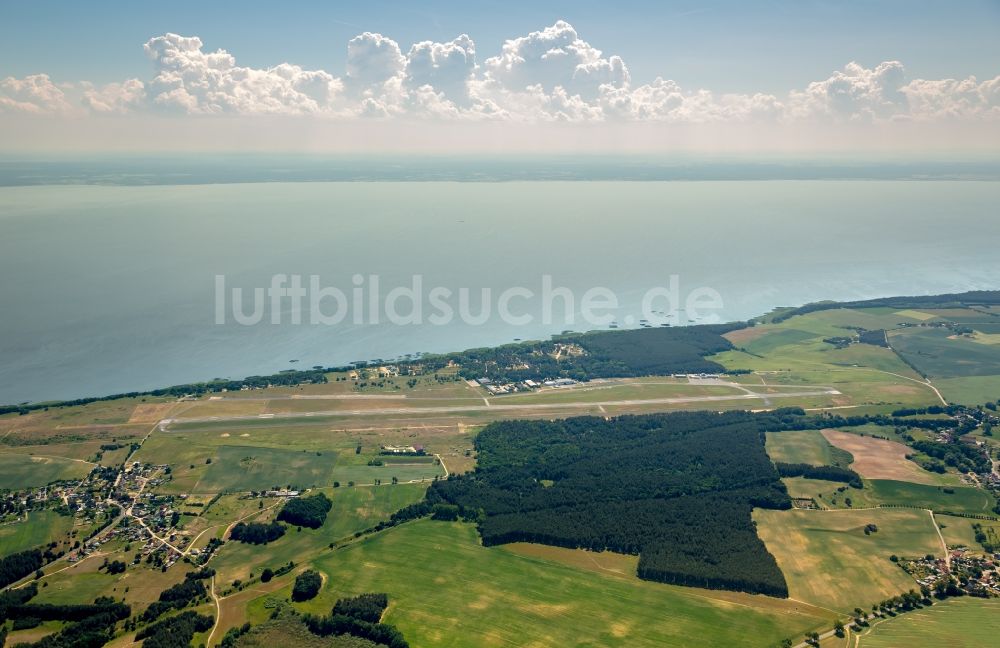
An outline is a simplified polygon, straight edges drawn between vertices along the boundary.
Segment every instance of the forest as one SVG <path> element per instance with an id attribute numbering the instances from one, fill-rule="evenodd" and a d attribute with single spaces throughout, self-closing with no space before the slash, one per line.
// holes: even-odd
<path id="1" fill-rule="evenodd" d="M 187 572 L 184 580 L 161 592 L 157 600 L 150 604 L 143 613 L 141 617 L 143 622 L 152 622 L 164 614 L 172 610 L 184 608 L 191 604 L 208 596 L 208 591 L 203 582 L 214 575 L 214 570 L 203 570 L 195 572 Z"/>
<path id="2" fill-rule="evenodd" d="M 982 473 L 990 473 L 992 469 L 992 464 L 987 454 L 980 448 L 962 443 L 941 443 L 932 441 L 920 440 L 910 444 L 914 449 L 936 460 L 921 462 L 927 470 L 943 473 L 946 466 L 953 467 L 963 473 L 973 472 Z"/>
<path id="3" fill-rule="evenodd" d="M 186 611 L 180 614 L 158 622 L 140 630 L 136 635 L 136 640 L 143 640 L 142 648 L 185 648 L 190 645 L 194 635 L 198 632 L 204 632 L 212 628 L 214 621 L 213 617 L 199 614 L 193 611 Z"/>
<path id="4" fill-rule="evenodd" d="M 279 538 L 285 534 L 285 526 L 277 522 L 264 523 L 250 522 L 252 523 L 239 522 L 232 529 L 230 533 L 230 539 L 238 541 L 247 544 L 266 544 Z"/>
<path id="5" fill-rule="evenodd" d="M 311 496 L 292 499 L 285 504 L 276 519 L 297 526 L 303 526 L 313 529 L 317 529 L 322 526 L 332 506 L 330 499 L 323 493 Z"/>
<path id="6" fill-rule="evenodd" d="M 5 593 L 2 600 L 3 618 L 20 619 L 31 619 L 35 622 L 56 620 L 64 623 L 58 631 L 29 644 L 19 644 L 24 648 L 88 648 L 92 646 L 102 646 L 113 638 L 116 624 L 120 621 L 128 618 L 131 613 L 130 606 L 107 597 L 98 597 L 93 604 L 33 604 L 26 602 L 37 593 L 37 588 L 33 582 L 23 594 L 9 595 Z"/>
<path id="7" fill-rule="evenodd" d="M 775 561 L 757 535 L 750 515 L 754 507 L 785 509 L 792 505 L 778 474 L 764 450 L 764 432 L 817 423 L 785 409 L 765 414 L 688 412 L 608 418 L 583 417 L 554 421 L 502 421 L 488 425 L 475 439 L 480 463 L 473 473 L 433 483 L 427 500 L 431 505 L 442 502 L 457 505 L 464 517 L 477 517 L 483 542 L 486 546 L 523 541 L 599 551 L 606 550 L 640 555 L 638 576 L 652 580 L 694 586 L 787 596 L 787 585 Z"/>
<path id="8" fill-rule="evenodd" d="M 472 349 L 448 355 L 422 359 L 422 363 L 437 367 L 453 362 L 460 366 L 460 375 L 468 380 L 487 376 L 494 380 L 515 382 L 529 379 L 537 381 L 558 378 L 568 378 L 584 381 L 596 378 L 665 375 L 673 373 L 716 373 L 725 371 L 722 366 L 705 358 L 705 356 L 731 349 L 733 345 L 721 335 L 744 326 L 743 322 L 734 324 L 647 328 L 560 335 L 548 341 L 511 344 L 493 348 Z M 585 353 L 554 356 L 558 345 L 577 345 Z"/>
<path id="9" fill-rule="evenodd" d="M 311 632 L 319 636 L 348 635 L 369 641 L 388 648 L 408 648 L 409 644 L 395 627 L 379 621 L 389 601 L 385 594 L 363 594 L 357 597 L 340 599 L 336 602 L 330 615 L 323 617 L 306 615 L 304 622 Z"/>
<path id="10" fill-rule="evenodd" d="M 0 560 L 0 587 L 5 587 L 36 571 L 43 566 L 43 559 L 42 552 L 38 549 L 31 549 L 8 555 Z"/>

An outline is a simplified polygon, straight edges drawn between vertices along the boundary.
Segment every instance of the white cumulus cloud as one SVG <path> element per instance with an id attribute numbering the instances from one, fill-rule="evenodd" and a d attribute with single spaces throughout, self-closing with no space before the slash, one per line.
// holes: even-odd
<path id="1" fill-rule="evenodd" d="M 0 111 L 34 114 L 65 114 L 73 111 L 73 107 L 68 100 L 64 91 L 53 82 L 47 74 L 35 74 L 19 79 L 10 76 L 0 81 Z"/>
<path id="2" fill-rule="evenodd" d="M 530 123 L 562 122 L 745 123 L 786 124 L 796 122 L 856 123 L 1000 120 L 1000 79 L 909 79 L 900 61 L 886 61 L 869 68 L 854 61 L 824 78 L 784 93 L 717 93 L 703 88 L 683 88 L 666 76 L 641 84 L 633 83 L 625 62 L 617 55 L 608 56 L 581 37 L 569 22 L 557 21 L 553 25 L 504 41 L 498 54 L 479 62 L 477 45 L 467 33 L 446 42 L 422 41 L 405 48 L 387 35 L 367 31 L 349 40 L 343 71 L 310 70 L 288 62 L 265 68 L 242 67 L 227 50 L 206 51 L 200 38 L 169 33 L 150 39 L 143 47 L 155 70 L 150 79 L 133 79 L 97 86 L 89 83 L 57 84 L 44 74 L 0 80 L 0 112 L 44 115 L 137 113 L 147 111 L 216 115 L 311 115 L 331 119 L 376 118 L 380 119 L 485 120 Z"/>
<path id="3" fill-rule="evenodd" d="M 267 70 L 238 66 L 233 56 L 224 50 L 204 53 L 201 38 L 168 34 L 149 40 L 143 48 L 154 64 L 157 74 L 146 86 L 147 99 L 153 106 L 192 113 L 283 114 L 307 114 L 331 111 L 343 83 L 323 70 L 307 70 L 285 62 Z"/>
<path id="4" fill-rule="evenodd" d="M 595 98 L 603 84 L 619 89 L 629 85 L 629 71 L 619 56 L 604 58 L 602 52 L 580 38 L 575 29 L 568 23 L 561 20 L 546 28 L 505 42 L 500 55 L 485 60 L 485 77 L 510 92 L 525 92 L 531 87 L 539 87 L 548 93 L 560 87 L 567 93 L 590 99 Z"/>

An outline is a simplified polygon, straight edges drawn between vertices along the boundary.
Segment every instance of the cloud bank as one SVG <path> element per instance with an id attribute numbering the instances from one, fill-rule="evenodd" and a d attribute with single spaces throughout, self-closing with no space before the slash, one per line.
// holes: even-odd
<path id="1" fill-rule="evenodd" d="M 405 49 L 384 34 L 365 32 L 348 41 L 346 69 L 338 73 L 306 69 L 288 62 L 261 69 L 242 66 L 225 50 L 206 51 L 201 38 L 168 33 L 151 39 L 142 47 L 153 68 L 152 76 L 98 86 L 85 81 L 58 84 L 44 74 L 0 80 L 0 113 L 44 116 L 147 115 L 311 116 L 330 120 L 397 119 L 479 122 L 553 123 L 621 122 L 699 124 L 793 123 L 968 122 L 1000 120 L 1000 75 L 992 79 L 908 79 L 903 63 L 888 60 L 870 69 L 854 62 L 822 79 L 783 94 L 719 94 L 706 89 L 687 89 L 664 77 L 642 84 L 633 83 L 626 62 L 591 45 L 567 22 L 559 21 L 548 27 L 504 42 L 498 54 L 478 61 L 476 43 L 465 33 L 448 42 L 422 41 Z"/>

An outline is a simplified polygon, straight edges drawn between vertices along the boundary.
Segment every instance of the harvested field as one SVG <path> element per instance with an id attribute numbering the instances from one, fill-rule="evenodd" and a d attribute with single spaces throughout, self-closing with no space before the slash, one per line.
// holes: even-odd
<path id="1" fill-rule="evenodd" d="M 901 443 L 830 429 L 822 431 L 825 438 L 836 447 L 851 453 L 855 460 L 849 467 L 866 479 L 887 479 L 927 484 L 936 484 L 940 481 L 932 474 L 905 457 L 912 450 Z"/>

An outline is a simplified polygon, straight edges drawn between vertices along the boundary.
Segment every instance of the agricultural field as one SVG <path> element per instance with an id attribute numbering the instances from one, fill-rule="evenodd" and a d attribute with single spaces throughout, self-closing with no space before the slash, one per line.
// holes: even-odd
<path id="1" fill-rule="evenodd" d="M 210 464 L 199 481 L 190 491 L 198 493 L 212 493 L 230 491 L 262 490 L 276 486 L 293 485 L 301 489 L 332 483 L 331 473 L 336 460 L 336 453 L 301 450 L 287 450 L 249 445 L 220 445 L 215 450 Z"/>
<path id="2" fill-rule="evenodd" d="M 691 646 L 744 645 L 751 636 L 755 645 L 768 646 L 811 629 L 829 626 L 831 614 L 804 604 L 772 598 L 670 586 L 578 567 L 547 558 L 523 555 L 504 548 L 483 548 L 473 525 L 424 520 L 405 524 L 320 557 L 314 564 L 328 579 L 319 597 L 296 608 L 316 613 L 326 613 L 338 597 L 372 591 L 387 592 L 391 604 L 384 620 L 397 626 L 413 646 L 485 646 L 522 645 L 528 636 L 534 645 L 575 645 L 583 636 L 600 646 Z M 251 615 L 267 616 L 267 600 L 288 593 L 283 589 L 250 602 Z"/>
<path id="3" fill-rule="evenodd" d="M 903 557 L 919 557 L 927 554 L 944 555 L 942 547 L 929 514 L 920 510 L 892 509 L 812 511 L 808 510 L 773 511 L 758 509 L 753 512 L 759 534 L 776 559 L 788 583 L 790 598 L 846 613 L 856 607 L 866 608 L 874 602 L 913 588 L 914 580 L 889 558 L 894 554 Z M 878 532 L 866 535 L 863 528 L 868 524 L 876 524 Z"/>
<path id="4" fill-rule="evenodd" d="M 334 505 L 320 529 L 290 529 L 282 538 L 268 544 L 264 552 L 257 546 L 233 542 L 224 548 L 212 564 L 219 574 L 219 583 L 229 583 L 236 579 L 247 579 L 265 567 L 277 568 L 291 560 L 297 563 L 329 550 L 328 545 L 342 540 L 387 518 L 394 512 L 421 499 L 427 484 L 399 484 L 376 487 L 332 488 L 322 490 L 331 500 Z M 269 520 L 275 518 L 278 507 L 262 514 L 257 520 Z"/>
<path id="5" fill-rule="evenodd" d="M 859 490 L 848 487 L 845 483 L 818 479 L 812 479 L 800 477 L 786 477 L 781 480 L 785 485 L 791 498 L 796 499 L 813 499 L 820 508 L 844 508 L 843 498 L 848 497 L 855 498 Z"/>
<path id="6" fill-rule="evenodd" d="M 1000 345 L 986 343 L 969 337 L 957 335 L 945 328 L 896 330 L 890 337 L 890 342 L 901 355 L 925 374 L 932 378 L 949 378 L 973 376 L 993 376 L 1000 375 Z"/>
<path id="7" fill-rule="evenodd" d="M 30 511 L 25 518 L 0 524 L 0 556 L 4 556 L 52 542 L 66 540 L 73 528 L 74 521 L 72 517 L 62 515 L 50 510 Z"/>
<path id="8" fill-rule="evenodd" d="M 908 459 L 906 455 L 914 453 L 912 448 L 895 441 L 864 436 L 844 431 L 830 429 L 821 431 L 823 436 L 833 446 L 851 454 L 854 459 L 849 467 L 863 477 L 869 479 L 887 479 L 927 484 L 958 483 L 954 476 L 943 476 L 926 470 L 914 462 Z"/>
<path id="9" fill-rule="evenodd" d="M 0 489 L 13 489 L 44 485 L 57 481 L 83 478 L 91 471 L 94 465 L 84 461 L 54 456 L 30 455 L 14 452 L 2 452 L 0 456 Z"/>
<path id="10" fill-rule="evenodd" d="M 891 480 L 867 480 L 865 490 L 870 489 L 873 501 L 886 505 L 910 506 L 929 509 L 939 512 L 954 512 L 979 515 L 991 513 L 994 503 L 994 498 L 984 490 L 967 486 L 938 486 Z"/>
<path id="11" fill-rule="evenodd" d="M 902 646 L 946 646 L 950 648 L 977 648 L 995 644 L 1000 631 L 1000 601 L 993 599 L 984 600 L 966 597 L 939 602 L 932 606 L 910 612 L 878 622 L 861 634 L 856 645 L 860 648 L 896 648 Z"/>
<path id="12" fill-rule="evenodd" d="M 980 403 L 1000 397 L 1000 328 L 993 314 L 964 310 L 867 308 L 818 311 L 725 334 L 737 348 L 705 358 L 749 373 L 715 379 L 662 376 L 602 379 L 566 388 L 498 396 L 454 378 L 456 367 L 425 376 L 383 378 L 332 372 L 326 384 L 233 391 L 185 399 L 133 398 L 0 417 L 0 490 L 84 476 L 98 465 L 118 466 L 131 451 L 127 444 L 141 442 L 135 461 L 170 466 L 168 481 L 143 483 L 146 494 L 187 496 L 168 504 L 181 514 L 173 541 L 202 550 L 238 521 L 273 521 L 285 500 L 247 497 L 246 492 L 287 486 L 326 494 L 333 507 L 320 529 L 289 527 L 284 536 L 264 546 L 227 542 L 212 559 L 222 615 L 216 634 L 200 633 L 193 642 L 216 646 L 227 629 L 248 621 L 263 624 L 237 644 L 248 648 L 288 640 L 318 648 L 372 648 L 363 642 L 322 639 L 308 633 L 286 610 L 326 614 L 337 597 L 382 590 L 391 598 L 385 621 L 398 625 L 412 645 L 474 646 L 533 645 L 577 645 L 584 635 L 596 646 L 659 646 L 772 645 L 831 627 L 835 615 L 914 587 L 914 580 L 888 559 L 944 552 L 928 508 L 934 511 L 945 544 L 982 552 L 969 519 L 948 514 L 993 515 L 994 499 L 985 491 L 960 482 L 958 473 L 936 474 L 908 459 L 907 438 L 934 439 L 933 431 L 868 425 L 826 430 L 767 432 L 764 461 L 848 467 L 862 475 L 864 487 L 798 477 L 781 479 L 792 498 L 813 499 L 821 510 L 754 510 L 755 530 L 777 562 L 791 593 L 788 599 L 662 584 L 637 578 L 638 556 L 515 542 L 487 549 L 472 524 L 419 520 L 355 538 L 398 510 L 420 501 L 435 479 L 471 471 L 490 456 L 477 457 L 473 442 L 484 425 L 500 419 L 548 420 L 586 414 L 599 417 L 680 410 L 752 410 L 794 406 L 837 414 L 875 414 L 942 404 L 933 386 L 950 401 Z M 105 559 L 131 561 L 141 548 L 112 539 L 90 557 L 70 565 L 66 559 L 47 568 L 38 603 L 84 603 L 99 595 L 123 599 L 140 611 L 189 569 L 182 563 L 165 571 L 145 563 L 113 576 L 98 569 Z M 951 601 L 877 625 L 859 645 L 923 645 L 917 631 L 938 642 L 937 627 L 966 623 L 976 612 L 948 616 Z M 30 521 L 0 524 L 0 556 L 56 540 L 72 542 L 73 520 L 49 510 L 30 513 Z M 287 603 L 295 573 L 317 567 L 326 579 L 319 598 L 305 603 Z M 854 327 L 888 330 L 895 350 L 863 343 L 842 347 L 824 340 L 853 334 Z M 381 445 L 422 445 L 427 457 L 382 456 Z M 953 337 L 928 325 L 946 321 L 967 323 L 977 333 Z M 260 572 L 295 561 L 293 572 L 261 584 Z M 723 483 L 737 471 L 738 461 L 714 478 Z M 19 640 L 37 640 L 39 629 L 11 636 Z M 580 445 L 554 448 L 552 454 L 580 452 Z M 981 524 L 1000 535 L 1000 522 L 985 519 Z M 691 546 L 710 549 L 703 532 Z M 100 446 L 115 442 L 125 447 L 100 453 Z M 558 481 L 538 478 L 551 494 Z M 213 602 L 198 610 L 215 615 Z M 907 620 L 928 613 L 928 623 Z M 115 645 L 130 645 L 125 635 Z"/>
<path id="13" fill-rule="evenodd" d="M 976 539 L 973 524 L 980 525 L 987 537 L 992 539 L 995 544 L 1000 547 L 1000 521 L 973 519 L 962 517 L 943 515 L 935 515 L 938 525 L 946 542 L 949 547 L 966 547 L 974 554 L 984 554 L 983 546 Z"/>
<path id="14" fill-rule="evenodd" d="M 1000 400 L 1000 374 L 990 376 L 974 376 L 938 379 L 934 379 L 934 384 L 938 387 L 948 401 L 968 405 L 976 405 Z"/>
<path id="15" fill-rule="evenodd" d="M 826 439 L 821 431 L 815 430 L 800 431 L 766 432 L 766 450 L 773 462 L 794 463 L 801 463 L 818 466 L 829 465 L 837 465 L 846 467 L 853 459 L 849 452 L 839 450 Z"/>

